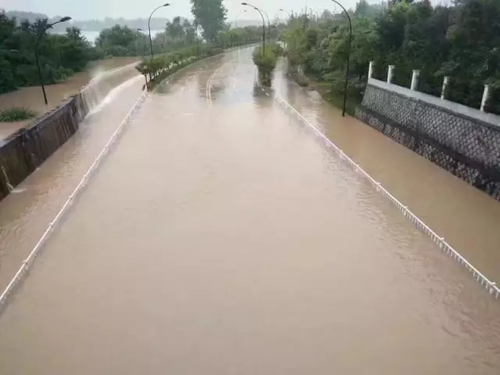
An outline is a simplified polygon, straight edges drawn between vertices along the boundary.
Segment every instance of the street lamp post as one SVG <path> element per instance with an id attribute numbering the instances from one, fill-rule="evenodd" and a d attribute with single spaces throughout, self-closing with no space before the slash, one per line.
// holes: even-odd
<path id="1" fill-rule="evenodd" d="M 291 19 L 292 18 L 290 13 L 291 12 L 289 12 L 286 10 L 282 8 L 280 8 L 279 11 L 282 12 L 286 13 L 288 16 L 288 20 L 286 20 L 287 24 Z"/>
<path id="2" fill-rule="evenodd" d="M 48 25 L 39 33 L 35 42 L 35 59 L 36 61 L 39 78 L 40 84 L 42 89 L 44 100 L 46 107 L 48 104 L 48 102 L 46 93 L 43 81 L 43 77 L 40 64 L 38 46 L 41 39 L 47 30 L 51 28 L 55 25 L 61 23 L 71 20 L 71 19 L 72 18 L 67 16 L 60 19 L 60 20 Z"/>
<path id="3" fill-rule="evenodd" d="M 291 16 L 290 12 L 289 12 L 286 10 L 282 8 L 281 8 L 278 10 L 284 12 L 288 14 L 289 18 L 291 18 Z"/>
<path id="4" fill-rule="evenodd" d="M 139 44 L 137 40 L 136 41 L 135 45 L 136 47 L 136 51 L 138 55 L 140 55 L 139 48 Z M 140 35 L 144 33 L 145 33 L 145 29 L 144 31 L 142 28 L 138 28 L 136 29 L 139 34 Z M 141 49 L 142 51 L 142 48 Z"/>
<path id="5" fill-rule="evenodd" d="M 258 11 L 262 19 L 263 25 L 263 35 L 262 39 L 263 49 L 263 55 L 265 55 L 265 22 L 264 17 L 260 9 L 248 3 L 244 2 L 241 2 L 242 5 L 251 7 Z"/>
<path id="6" fill-rule="evenodd" d="M 164 7 L 168 7 L 170 5 L 169 3 L 165 3 L 165 4 L 159 6 L 152 11 L 148 20 L 148 25 L 149 37 L 150 47 L 151 59 L 155 58 L 154 57 L 153 46 L 151 32 L 151 27 L 150 25 L 151 19 L 154 13 L 159 9 Z"/>
<path id="7" fill-rule="evenodd" d="M 268 31 L 267 35 L 268 43 L 270 42 L 271 31 L 271 27 L 270 20 L 268 15 L 265 11 L 261 9 L 264 14 L 266 17 L 268 21 Z"/>
<path id="8" fill-rule="evenodd" d="M 246 9 L 242 11 L 236 16 L 235 21 L 235 28 L 238 28 L 238 24 L 237 24 L 239 16 L 243 13 L 246 13 L 247 11 Z"/>
<path id="9" fill-rule="evenodd" d="M 236 16 L 235 21 L 235 26 L 236 30 L 238 28 L 238 24 L 237 24 L 239 16 L 243 13 L 246 13 L 247 11 L 246 9 L 242 11 Z"/>
<path id="10" fill-rule="evenodd" d="M 345 79 L 344 92 L 344 100 L 343 107 L 342 116 L 345 117 L 347 102 L 347 98 L 348 82 L 350 66 L 350 56 L 352 40 L 352 23 L 349 14 L 342 4 L 335 0 L 331 0 L 335 3 L 340 6 L 346 15 L 348 19 L 349 23 L 349 40 L 347 52 L 346 71 Z"/>
<path id="11" fill-rule="evenodd" d="M 199 58 L 200 51 L 199 44 L 198 27 L 198 22 L 196 18 L 194 19 L 195 35 L 197 47 L 197 57 Z"/>

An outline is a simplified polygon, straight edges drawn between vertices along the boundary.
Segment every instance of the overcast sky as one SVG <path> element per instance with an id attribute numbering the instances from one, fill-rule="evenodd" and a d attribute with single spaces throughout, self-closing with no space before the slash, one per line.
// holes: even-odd
<path id="1" fill-rule="evenodd" d="M 189 0 L 71 0 L 0 0 L 0 7 L 6 10 L 13 10 L 28 11 L 46 14 L 51 17 L 57 15 L 70 16 L 77 20 L 100 19 L 107 17 L 115 18 L 122 17 L 129 19 L 138 18 L 147 18 L 152 9 L 166 1 L 170 1 L 171 7 L 158 10 L 155 15 L 168 18 L 178 15 L 185 17 L 192 17 Z M 335 4 L 330 0 L 249 0 L 252 4 L 263 9 L 272 18 L 277 15 L 280 8 L 299 11 L 307 5 L 317 11 L 324 9 L 335 9 Z M 241 4 L 241 0 L 225 0 L 224 4 L 228 11 L 228 21 L 230 22 L 245 8 Z M 254 10 L 249 10 L 238 18 L 257 20 L 259 16 Z M 355 6 L 357 0 L 341 0 L 342 4 L 348 8 Z M 371 4 L 379 1 L 369 0 Z M 282 12 L 281 17 L 285 18 Z"/>

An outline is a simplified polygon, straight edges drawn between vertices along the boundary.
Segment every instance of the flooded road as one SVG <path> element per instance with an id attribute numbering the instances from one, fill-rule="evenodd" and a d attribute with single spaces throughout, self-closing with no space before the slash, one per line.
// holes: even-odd
<path id="1" fill-rule="evenodd" d="M 356 162 L 376 180 L 381 182 L 389 191 L 421 219 L 488 277 L 500 285 L 500 232 L 498 228 L 500 221 L 500 204 L 489 196 L 430 162 L 408 149 L 354 118 L 341 118 L 341 111 L 325 102 L 318 93 L 300 88 L 297 84 L 287 81 L 283 74 L 277 74 L 274 84 L 276 90 L 306 118 L 318 127 L 331 140 Z M 286 68 L 281 64 L 280 69 Z"/>
<path id="2" fill-rule="evenodd" d="M 254 84 L 255 71 L 248 48 L 193 65 L 151 94 L 45 247 L 31 272 L 0 318 L 0 372 L 10 374 L 301 374 L 498 374 L 500 367 L 500 304 L 489 296 L 468 274 L 438 251 L 435 245 L 307 130 L 290 117 Z M 278 73 L 276 85 L 291 100 L 307 104 L 307 94 L 286 85 Z M 126 106 L 126 102 L 102 108 L 107 111 Z"/>

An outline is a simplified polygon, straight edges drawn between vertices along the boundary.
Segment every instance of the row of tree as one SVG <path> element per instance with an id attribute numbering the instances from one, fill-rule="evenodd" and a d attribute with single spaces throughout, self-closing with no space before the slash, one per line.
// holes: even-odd
<path id="1" fill-rule="evenodd" d="M 365 85 L 369 61 L 375 61 L 374 78 L 385 79 L 388 65 L 396 65 L 393 82 L 409 88 L 413 68 L 421 71 L 418 90 L 440 96 L 444 76 L 449 76 L 451 81 L 446 94 L 448 99 L 476 108 L 480 106 L 484 84 L 490 84 L 491 94 L 487 107 L 490 112 L 500 113 L 500 0 L 455 0 L 453 6 L 432 6 L 429 0 L 416 2 L 393 0 L 386 4 L 371 5 L 361 0 L 353 11 L 349 11 L 353 26 L 353 35 L 351 58 L 350 94 L 359 99 Z M 302 15 L 292 16 L 282 37 L 287 44 L 287 51 L 292 72 L 301 70 L 318 80 L 330 83 L 334 91 L 342 92 L 349 37 L 349 26 L 346 15 L 324 12 L 319 18 Z"/>
<path id="2" fill-rule="evenodd" d="M 206 43 L 212 45 L 217 45 L 223 48 L 233 45 L 238 45 L 260 40 L 262 37 L 262 27 L 250 26 L 239 28 L 231 28 L 230 25 L 224 24 L 213 39 L 208 40 L 200 35 L 201 28 L 195 22 L 179 17 L 174 17 L 172 21 L 167 22 L 164 31 L 155 34 L 152 41 L 154 52 L 162 54 L 178 50 L 196 44 Z M 103 56 L 147 56 L 150 52 L 149 36 L 147 31 L 143 30 L 133 30 L 126 26 L 114 25 L 113 28 L 102 30 L 95 42 L 97 53 Z M 279 32 L 277 28 L 272 28 L 273 36 L 277 37 Z"/>
<path id="3" fill-rule="evenodd" d="M 5 13 L 0 12 L 0 93 L 11 91 L 23 86 L 35 85 L 39 83 L 37 68 L 35 61 L 35 42 L 40 32 L 45 29 L 48 23 L 47 19 L 38 20 L 32 23 L 26 20 L 18 25 L 15 19 L 7 17 Z M 47 83 L 53 83 L 63 81 L 76 72 L 81 71 L 89 61 L 96 58 L 95 52 L 86 39 L 82 37 L 79 29 L 69 27 L 65 35 L 47 35 L 41 39 L 39 45 L 41 71 Z"/>
<path id="4" fill-rule="evenodd" d="M 110 28 L 102 30 L 94 45 L 85 39 L 77 27 L 68 28 L 65 34 L 44 34 L 39 43 L 40 64 L 45 83 L 50 84 L 64 81 L 73 74 L 84 69 L 89 61 L 112 56 L 149 56 L 150 50 L 149 36 L 146 30 L 134 29 L 127 26 L 116 25 Z M 233 28 L 226 21 L 227 11 L 220 0 L 191 0 L 194 21 L 177 17 L 165 23 L 163 31 L 154 35 L 153 48 L 156 54 L 163 54 L 184 49 L 194 45 L 209 45 L 223 48 L 257 41 L 262 39 L 262 27 L 252 26 Z M 30 21 L 26 19 L 19 21 L 0 10 L 0 93 L 8 92 L 24 86 L 39 85 L 39 80 L 35 58 L 35 42 L 49 23 L 47 18 Z M 280 31 L 280 27 L 274 27 L 267 32 L 276 38 Z"/>
<path id="5" fill-rule="evenodd" d="M 122 18 L 113 18 L 107 17 L 101 20 L 96 19 L 92 20 L 75 20 L 71 21 L 71 26 L 87 31 L 97 31 L 99 32 L 105 29 L 110 28 L 116 25 L 127 26 L 132 29 L 143 28 L 147 28 L 148 22 L 147 18 L 126 19 Z M 53 17 L 49 17 L 45 14 L 32 12 L 20 11 L 7 11 L 6 14 L 9 18 L 15 18 L 19 23 L 26 19 L 32 23 L 39 19 L 49 19 L 49 22 L 55 22 L 63 17 L 59 15 Z M 158 17 L 153 17 L 151 20 L 151 28 L 155 30 L 163 29 L 164 25 L 168 21 L 166 18 Z M 67 25 L 62 24 L 58 24 L 53 27 L 56 32 L 63 33 L 66 29 Z"/>

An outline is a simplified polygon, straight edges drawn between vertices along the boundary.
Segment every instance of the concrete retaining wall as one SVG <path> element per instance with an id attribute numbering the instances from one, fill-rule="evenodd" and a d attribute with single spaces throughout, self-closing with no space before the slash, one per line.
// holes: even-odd
<path id="1" fill-rule="evenodd" d="M 26 178 L 61 146 L 78 130 L 80 122 L 84 119 L 91 109 L 98 105 L 113 88 L 139 74 L 135 68 L 136 62 L 103 73 L 89 82 L 78 94 L 68 99 L 52 111 L 37 119 L 30 125 L 0 141 L 0 200 L 6 197 L 12 189 L 22 182 Z"/>
<path id="2" fill-rule="evenodd" d="M 0 176 L 0 200 L 9 194 L 11 189 L 19 184 L 39 166 L 75 133 L 81 120 L 87 115 L 88 109 L 81 94 L 77 94 L 43 117 L 37 120 L 29 127 L 18 131 L 3 141 L 0 147 L 0 165 L 2 169 Z"/>
<path id="3" fill-rule="evenodd" d="M 500 117 L 421 93 L 373 79 L 369 79 L 362 103 L 356 110 L 356 117 L 390 137 L 476 187 L 484 191 L 496 199 L 500 200 Z"/>

